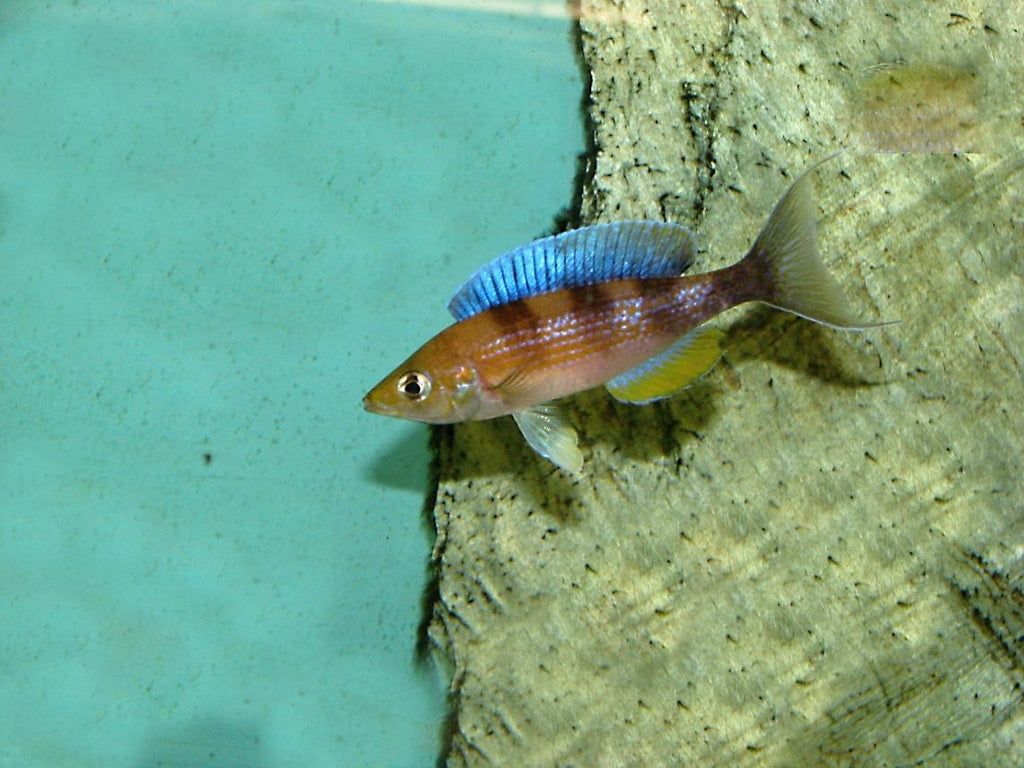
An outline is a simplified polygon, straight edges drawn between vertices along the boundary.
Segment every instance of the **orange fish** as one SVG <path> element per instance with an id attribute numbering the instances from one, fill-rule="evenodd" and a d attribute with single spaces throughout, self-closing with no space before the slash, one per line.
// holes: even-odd
<path id="1" fill-rule="evenodd" d="M 719 358 L 722 332 L 702 324 L 727 309 L 755 300 L 835 328 L 860 330 L 881 324 L 862 321 L 852 314 L 840 289 L 827 272 L 818 255 L 814 206 L 806 173 L 782 197 L 746 257 L 727 268 L 685 277 L 696 247 L 688 229 L 674 223 L 627 221 L 590 226 L 541 239 L 505 254 L 478 270 L 451 299 L 449 307 L 457 322 L 436 335 L 372 389 L 362 402 L 370 412 L 430 423 L 451 423 L 513 415 L 530 447 L 566 471 L 577 472 L 584 462 L 574 432 L 550 401 L 602 384 L 623 403 L 644 404 L 672 395 L 704 374 Z"/>

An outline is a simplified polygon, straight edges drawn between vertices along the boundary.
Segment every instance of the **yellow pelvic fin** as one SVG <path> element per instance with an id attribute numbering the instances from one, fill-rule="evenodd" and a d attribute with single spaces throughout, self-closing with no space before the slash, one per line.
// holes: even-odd
<path id="1" fill-rule="evenodd" d="M 609 381 L 605 386 L 615 398 L 623 402 L 640 405 L 667 397 L 691 384 L 710 369 L 720 356 L 720 342 L 724 334 L 716 328 L 698 328 L 689 332 L 660 354 Z"/>

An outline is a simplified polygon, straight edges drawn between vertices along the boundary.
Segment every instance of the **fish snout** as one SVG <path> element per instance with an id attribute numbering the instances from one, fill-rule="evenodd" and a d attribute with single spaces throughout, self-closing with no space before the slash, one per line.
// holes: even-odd
<path id="1" fill-rule="evenodd" d="M 377 387 L 365 395 L 362 400 L 363 408 L 368 412 L 381 415 L 394 415 L 396 410 L 394 406 L 388 403 L 381 397 Z"/>

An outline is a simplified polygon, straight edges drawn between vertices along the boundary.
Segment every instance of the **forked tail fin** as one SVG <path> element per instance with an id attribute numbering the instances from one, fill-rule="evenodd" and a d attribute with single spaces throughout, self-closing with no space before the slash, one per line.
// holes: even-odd
<path id="1" fill-rule="evenodd" d="M 764 293 L 756 298 L 772 306 L 838 329 L 860 330 L 885 324 L 866 321 L 856 316 L 850 308 L 840 288 L 828 272 L 820 258 L 817 245 L 815 206 L 810 193 L 809 174 L 818 167 L 818 163 L 795 181 L 776 206 L 754 244 L 744 260 L 763 281 Z"/>

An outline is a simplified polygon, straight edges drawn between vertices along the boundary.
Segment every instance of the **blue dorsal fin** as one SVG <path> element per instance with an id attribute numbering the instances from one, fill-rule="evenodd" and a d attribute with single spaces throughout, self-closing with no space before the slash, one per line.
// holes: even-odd
<path id="1" fill-rule="evenodd" d="M 645 278 L 679 276 L 691 265 L 696 246 L 691 232 L 679 224 L 648 221 L 625 221 L 590 226 L 537 240 L 500 256 L 481 268 L 458 290 L 447 306 L 458 321 L 492 307 L 518 300 L 530 295 L 624 278 Z"/>

